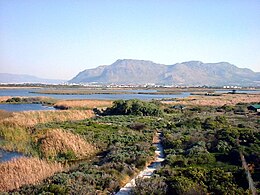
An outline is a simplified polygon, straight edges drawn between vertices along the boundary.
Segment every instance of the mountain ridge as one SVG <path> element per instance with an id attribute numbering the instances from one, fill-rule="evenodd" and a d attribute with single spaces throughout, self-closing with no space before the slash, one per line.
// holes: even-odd
<path id="1" fill-rule="evenodd" d="M 10 83 L 14 84 L 23 83 L 35 83 L 52 84 L 59 84 L 67 81 L 65 80 L 54 79 L 50 79 L 40 78 L 32 75 L 24 74 L 20 74 L 4 73 L 0 73 L 0 83 L 6 83 L 4 84 Z"/>
<path id="2" fill-rule="evenodd" d="M 247 68 L 239 68 L 236 66 L 227 62 L 208 63 L 204 63 L 200 61 L 189 61 L 168 65 L 156 63 L 146 60 L 124 59 L 120 59 L 109 65 L 104 65 L 82 71 L 69 81 L 69 83 L 90 83 L 115 84 L 145 84 L 149 83 L 173 85 L 183 85 L 187 86 L 206 85 L 218 86 L 223 85 L 256 85 L 258 86 L 260 82 L 260 72 L 255 72 Z"/>

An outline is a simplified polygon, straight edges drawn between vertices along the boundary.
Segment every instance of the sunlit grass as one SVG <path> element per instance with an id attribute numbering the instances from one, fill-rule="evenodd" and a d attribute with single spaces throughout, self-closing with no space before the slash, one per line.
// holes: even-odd
<path id="1" fill-rule="evenodd" d="M 64 109 L 76 109 L 89 108 L 87 109 L 99 108 L 108 107 L 112 106 L 112 101 L 106 100 L 60 100 L 62 101 L 58 101 L 54 106 L 54 107 Z"/>
<path id="2" fill-rule="evenodd" d="M 10 191 L 11 190 L 16 189 L 26 184 L 36 184 L 43 180 L 44 179 L 52 175 L 56 172 L 59 172 L 63 170 L 63 167 L 58 163 L 48 163 L 47 161 L 41 160 L 37 158 L 31 158 L 21 157 L 23 158 L 14 159 L 10 161 L 6 162 L 0 164 L 0 192 Z"/>

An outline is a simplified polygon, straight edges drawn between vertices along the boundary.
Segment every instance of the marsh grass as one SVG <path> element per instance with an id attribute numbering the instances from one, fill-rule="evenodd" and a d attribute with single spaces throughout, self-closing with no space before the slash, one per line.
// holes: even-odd
<path id="1" fill-rule="evenodd" d="M 97 108 L 101 108 L 108 107 L 112 106 L 112 101 L 108 100 L 62 100 L 60 101 L 59 101 L 55 104 L 54 105 L 55 108 L 64 109 L 79 109 L 86 108 L 90 109 Z"/>
<path id="2" fill-rule="evenodd" d="M 93 111 L 89 110 L 68 110 L 62 111 L 52 110 L 50 111 L 32 111 L 16 112 L 10 117 L 4 119 L 0 121 L 0 124 L 4 124 L 5 126 L 22 127 L 31 127 L 37 124 L 51 122 L 58 122 L 72 120 L 82 120 L 94 116 Z"/>
<path id="3" fill-rule="evenodd" d="M 93 112 L 89 110 L 67 110 L 65 111 L 33 111 L 15 112 L 9 116 L 4 118 L 0 119 L 0 137 L 1 141 L 0 144 L 0 148 L 10 151 L 16 151 L 21 152 L 27 154 L 33 155 L 37 154 L 34 148 L 34 143 L 32 142 L 33 134 L 33 129 L 35 125 L 40 124 L 51 122 L 73 121 L 82 120 L 93 116 Z"/>
<path id="4" fill-rule="evenodd" d="M 33 151 L 33 149 L 31 143 L 31 138 L 30 134 L 26 128 L 22 127 L 6 127 L 2 125 L 0 125 L 0 138 L 2 139 L 0 142 L 0 148 L 9 151 L 14 151 L 21 152 L 27 154 L 35 154 Z"/>
<path id="5" fill-rule="evenodd" d="M 72 134 L 74 133 L 64 131 L 60 129 L 49 129 L 41 136 L 38 137 L 40 143 L 39 144 L 40 150 L 42 153 L 43 157 L 50 159 L 56 158 L 60 158 L 71 159 L 88 157 L 96 152 L 96 148 L 92 145 L 88 143 L 78 135 Z"/>
<path id="6" fill-rule="evenodd" d="M 2 96 L 1 95 L 0 100 L 1 103 L 6 101 L 7 100 L 11 98 L 11 96 Z"/>
<path id="7" fill-rule="evenodd" d="M 4 192 L 12 190 L 17 189 L 23 185 L 33 184 L 37 184 L 38 183 L 44 179 L 52 175 L 57 172 L 61 172 L 64 168 L 58 163 L 48 163 L 47 161 L 41 160 L 37 158 L 31 158 L 21 157 L 23 158 L 14 159 L 10 161 L 6 162 L 0 164 L 0 192 Z"/>
<path id="8" fill-rule="evenodd" d="M 163 101 L 161 102 L 165 104 L 176 105 L 184 105 L 203 106 L 216 106 L 231 105 L 235 105 L 239 103 L 243 103 L 260 102 L 260 94 L 224 94 L 220 96 L 190 96 L 186 98 L 179 99 L 175 101 Z"/>
<path id="9" fill-rule="evenodd" d="M 13 116 L 13 114 L 14 113 L 10 112 L 4 110 L 0 110 L 0 120 Z"/>

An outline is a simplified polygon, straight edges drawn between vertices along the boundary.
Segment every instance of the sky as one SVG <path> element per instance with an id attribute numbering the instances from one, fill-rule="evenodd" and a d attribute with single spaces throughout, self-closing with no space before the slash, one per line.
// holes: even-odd
<path id="1" fill-rule="evenodd" d="M 220 0 L 216 1 L 210 0 L 35 0 L 0 0 L 0 73 L 29 74 L 44 78 L 63 79 L 71 79 L 81 71 L 101 65 L 110 65 L 118 59 L 131 59 L 150 60 L 154 62 L 170 65 L 179 62 L 198 60 L 204 62 L 228 62 L 242 68 L 249 68 L 260 73 L 260 0 Z"/>

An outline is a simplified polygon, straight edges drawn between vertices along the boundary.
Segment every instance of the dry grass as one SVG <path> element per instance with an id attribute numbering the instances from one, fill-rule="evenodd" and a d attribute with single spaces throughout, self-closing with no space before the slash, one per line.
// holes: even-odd
<path id="1" fill-rule="evenodd" d="M 182 105 L 204 106 L 216 106 L 231 105 L 235 105 L 238 103 L 243 103 L 260 102 L 260 94 L 224 94 L 221 96 L 190 96 L 186 98 L 180 99 L 179 99 L 176 101 L 162 101 L 162 103 L 166 104 L 177 105 L 175 104 Z"/>
<path id="2" fill-rule="evenodd" d="M 57 163 L 49 163 L 43 160 L 41 160 L 37 158 L 28 158 L 24 157 L 22 158 L 14 159 L 10 161 L 2 163 L 0 163 L 0 192 L 4 192 L 9 191 L 15 189 L 17 189 L 23 185 L 30 184 L 36 184 L 43 180 L 44 179 L 52 175 L 56 172 L 59 172 L 63 170 L 61 164 Z"/>
<path id="3" fill-rule="evenodd" d="M 10 96 L 0 96 L 0 102 L 4 102 L 12 97 Z"/>
<path id="4" fill-rule="evenodd" d="M 45 158 L 53 158 L 60 154 L 69 152 L 73 152 L 74 155 L 78 158 L 86 157 L 91 155 L 95 153 L 96 149 L 95 147 L 88 143 L 83 139 L 76 135 L 70 132 L 66 132 L 60 129 L 49 129 L 43 136 L 39 138 L 40 142 L 40 149 L 43 154 Z"/>
<path id="5" fill-rule="evenodd" d="M 3 115 L 2 119 L 0 119 L 0 138 L 3 139 L 0 143 L 0 148 L 10 151 L 17 151 L 28 154 L 32 155 L 36 154 L 31 144 L 31 135 L 30 128 L 40 123 L 57 122 L 67 121 L 82 120 L 94 116 L 93 112 L 89 110 L 67 110 L 65 111 L 33 111 L 15 112 L 10 115 L 5 113 Z"/>
<path id="6" fill-rule="evenodd" d="M 32 111 L 16 112 L 10 117 L 0 120 L 0 125 L 1 123 L 7 126 L 8 126 L 30 127 L 40 123 L 57 122 L 73 120 L 82 120 L 88 118 L 95 116 L 94 115 L 93 111 L 89 110 L 69 110 L 57 111 L 52 110 L 54 111 Z"/>
<path id="7" fill-rule="evenodd" d="M 12 116 L 14 115 L 12 114 L 14 113 L 10 112 L 4 110 L 0 110 L 0 120 L 5 119 L 3 118 L 8 118 Z"/>
<path id="8" fill-rule="evenodd" d="M 113 101 L 105 100 L 60 100 L 62 101 L 58 101 L 54 106 L 60 108 L 66 109 L 79 108 L 90 108 L 88 109 L 99 108 L 108 107 L 112 106 Z"/>

